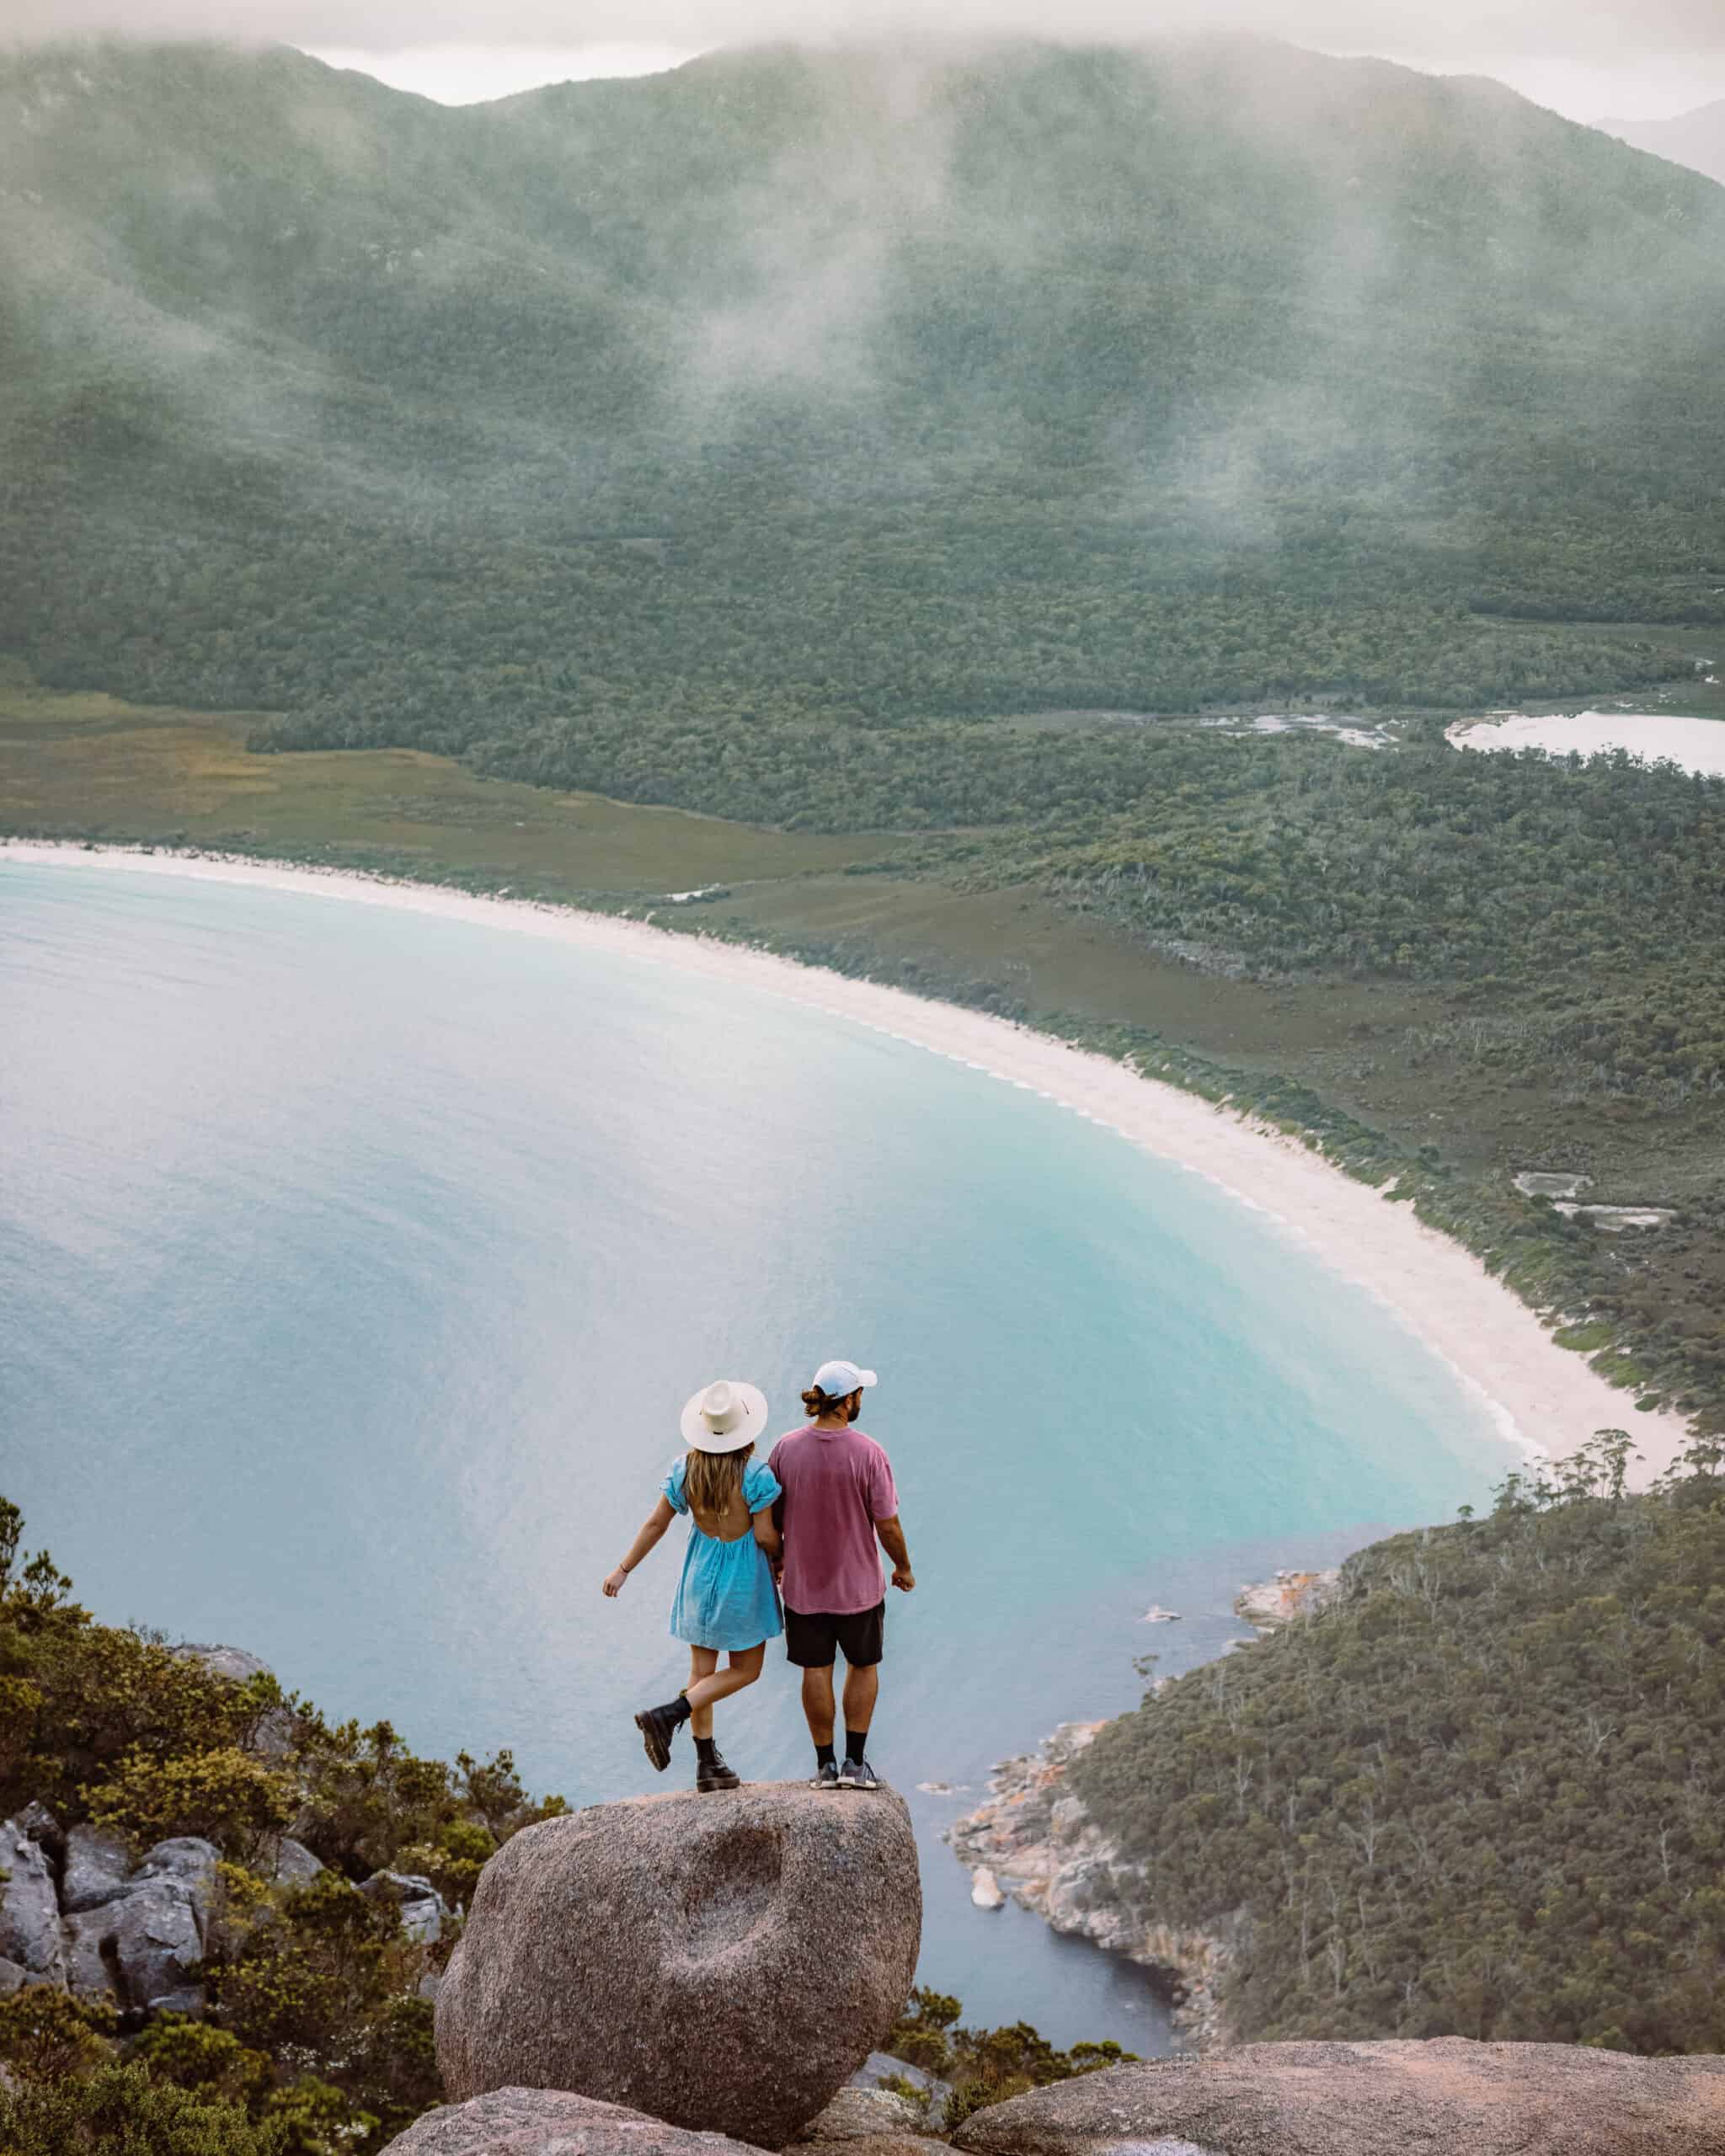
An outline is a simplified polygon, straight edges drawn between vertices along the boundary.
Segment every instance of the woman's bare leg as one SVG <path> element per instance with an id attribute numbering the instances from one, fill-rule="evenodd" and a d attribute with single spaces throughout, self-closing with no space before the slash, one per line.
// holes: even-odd
<path id="1" fill-rule="evenodd" d="M 729 1668 L 718 1671 L 717 1652 L 701 1648 L 692 1648 L 692 1681 L 686 1694 L 692 1709 L 690 1727 L 696 1737 L 711 1737 L 713 1731 L 713 1705 L 719 1700 L 749 1686 L 758 1679 L 764 1666 L 765 1641 L 751 1649 L 730 1652 Z M 705 1668 L 696 1667 L 697 1657 L 704 1658 Z"/>
<path id="2" fill-rule="evenodd" d="M 692 1710 L 689 1726 L 692 1737 L 709 1739 L 713 1732 L 710 1699 L 699 1690 L 702 1684 L 713 1677 L 718 1664 L 718 1652 L 708 1647 L 691 1646 L 691 1679 L 685 1694 Z"/>

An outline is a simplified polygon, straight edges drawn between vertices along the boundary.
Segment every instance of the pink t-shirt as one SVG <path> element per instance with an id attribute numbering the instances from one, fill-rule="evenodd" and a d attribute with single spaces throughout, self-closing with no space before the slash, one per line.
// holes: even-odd
<path id="1" fill-rule="evenodd" d="M 787 1606 L 804 1614 L 848 1614 L 873 1609 L 884 1597 L 884 1580 L 874 1531 L 876 1522 L 895 1517 L 899 1505 L 889 1462 L 879 1444 L 855 1428 L 828 1430 L 809 1425 L 780 1438 L 769 1456 L 768 1467 L 783 1486 L 784 1502 L 782 1593 Z"/>

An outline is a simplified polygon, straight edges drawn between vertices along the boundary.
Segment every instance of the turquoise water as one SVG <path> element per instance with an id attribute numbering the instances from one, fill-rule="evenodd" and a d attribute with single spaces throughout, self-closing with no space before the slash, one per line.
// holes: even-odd
<path id="1" fill-rule="evenodd" d="M 756 1380 L 784 1428 L 816 1361 L 846 1353 L 882 1371 L 864 1423 L 894 1457 L 919 1589 L 893 1602 L 874 1756 L 916 1811 L 928 1906 L 922 1977 L 961 1996 L 972 2020 L 1029 2019 L 1060 2041 L 1108 2034 L 1156 2049 L 1162 2022 L 1138 1974 L 1013 1911 L 980 1913 L 938 1833 L 964 1801 L 915 1791 L 922 1780 L 971 1785 L 1063 1719 L 1118 1712 L 1140 1696 L 1133 1656 L 1155 1649 L 1174 1670 L 1222 1650 L 1238 1582 L 1479 1502 L 1510 1458 L 1461 1383 L 1369 1297 L 1325 1273 L 1245 1206 L 1029 1092 L 773 995 L 475 925 L 337 899 L 0 859 L 0 1482 L 101 1616 L 248 1647 L 332 1715 L 387 1718 L 425 1752 L 511 1746 L 532 1786 L 592 1801 L 651 1782 L 628 1715 L 682 1681 L 665 1622 L 677 1558 L 663 1547 L 613 1604 L 599 1594 L 675 1452 L 677 1407 L 713 1374 Z M 727 1753 L 756 1779 L 804 1770 L 795 1688 L 772 1659 L 762 1684 L 721 1716 Z M 1152 1601 L 1183 1612 L 1178 1625 L 1142 1625 Z"/>

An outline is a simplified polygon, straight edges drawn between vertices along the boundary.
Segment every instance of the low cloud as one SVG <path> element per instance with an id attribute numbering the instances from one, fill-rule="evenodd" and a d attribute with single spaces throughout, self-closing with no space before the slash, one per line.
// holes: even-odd
<path id="1" fill-rule="evenodd" d="M 914 35 L 930 25 L 926 0 L 9 0 L 7 26 L 13 36 L 29 41 L 90 32 L 256 38 L 383 51 L 432 44 L 574 45 L 644 42 L 689 49 L 774 39 L 811 40 Z M 1725 9 L 1717 0 L 1528 0 L 1505 6 L 1486 0 L 1172 0 L 1159 7 L 1128 0 L 945 0 L 937 19 L 945 35 L 998 34 L 1134 41 L 1156 31 L 1198 29 L 1263 32 L 1326 48 L 1391 52 L 1432 67 L 1456 67 L 1536 57 L 1602 67 L 1632 56 L 1725 60 Z"/>

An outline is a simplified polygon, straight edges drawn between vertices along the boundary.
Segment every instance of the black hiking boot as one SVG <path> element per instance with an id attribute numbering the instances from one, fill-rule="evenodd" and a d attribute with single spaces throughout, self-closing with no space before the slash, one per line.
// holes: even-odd
<path id="1" fill-rule="evenodd" d="M 740 1787 L 740 1779 L 727 1764 L 715 1747 L 710 1758 L 702 1758 L 698 1761 L 696 1787 L 702 1793 Z"/>
<path id="2" fill-rule="evenodd" d="M 687 1715 L 686 1706 L 680 1699 L 681 1713 L 668 1706 L 650 1707 L 637 1713 L 633 1719 L 640 1732 L 647 1755 L 656 1771 L 664 1772 L 670 1761 L 672 1739 Z"/>

